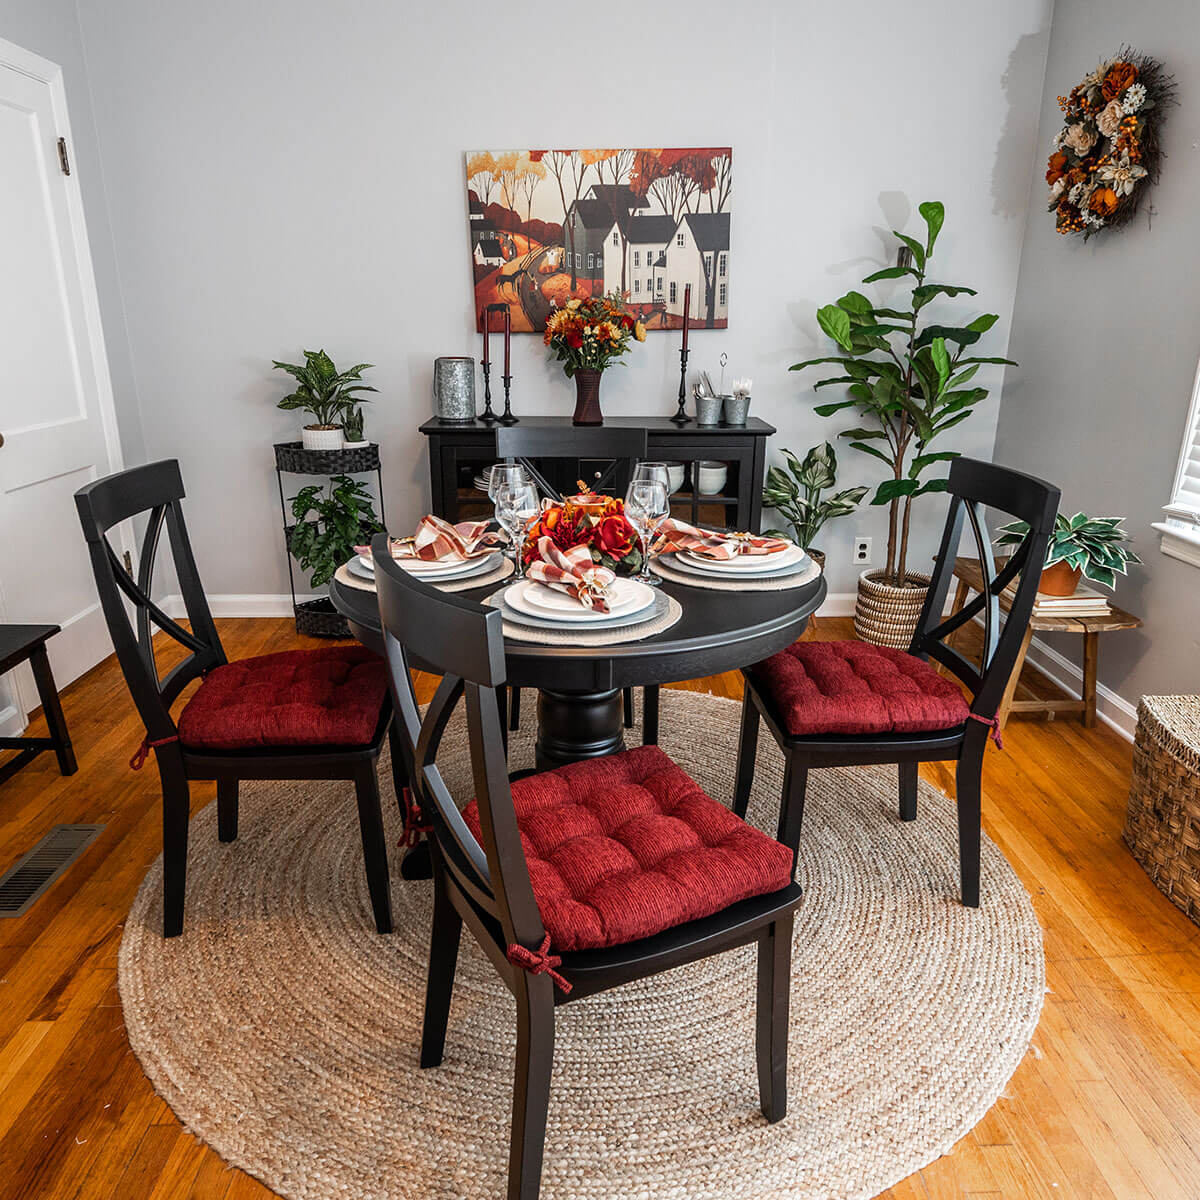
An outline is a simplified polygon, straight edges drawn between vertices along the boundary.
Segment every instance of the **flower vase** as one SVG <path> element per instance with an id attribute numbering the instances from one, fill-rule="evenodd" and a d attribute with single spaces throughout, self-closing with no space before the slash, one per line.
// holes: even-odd
<path id="1" fill-rule="evenodd" d="M 578 426 L 599 425 L 603 424 L 603 416 L 600 405 L 599 392 L 602 371 L 597 369 L 577 369 L 574 375 L 577 394 L 576 404 L 573 416 L 573 424 Z"/>

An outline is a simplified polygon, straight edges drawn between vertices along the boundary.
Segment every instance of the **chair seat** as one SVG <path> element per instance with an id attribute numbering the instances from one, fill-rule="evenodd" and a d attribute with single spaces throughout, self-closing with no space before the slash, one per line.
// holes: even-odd
<path id="1" fill-rule="evenodd" d="M 370 744 L 376 734 L 388 688 L 386 663 L 363 646 L 334 646 L 311 650 L 290 651 L 231 662 L 212 669 L 181 712 L 177 724 L 181 743 L 187 748 L 201 750 L 235 750 L 313 746 L 357 746 Z"/>
<path id="2" fill-rule="evenodd" d="M 905 652 L 856 641 L 799 642 L 749 669 L 751 679 L 773 704 L 789 735 L 798 737 L 829 734 L 856 735 L 926 732 L 948 729 L 967 721 L 969 706 L 957 684 L 942 676 L 923 660 Z"/>
<path id="3" fill-rule="evenodd" d="M 622 945 L 713 914 L 739 901 L 790 885 L 794 858 L 787 848 L 752 827 L 702 791 L 698 784 L 657 746 L 648 745 L 611 756 L 583 761 L 512 782 L 512 797 L 532 887 L 545 928 L 558 952 Z M 482 840 L 477 805 L 474 800 L 462 813 L 475 838 Z"/>

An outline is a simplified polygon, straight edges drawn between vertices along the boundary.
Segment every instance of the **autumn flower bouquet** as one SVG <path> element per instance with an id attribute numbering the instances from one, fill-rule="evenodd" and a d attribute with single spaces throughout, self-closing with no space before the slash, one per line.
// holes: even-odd
<path id="1" fill-rule="evenodd" d="M 1056 214 L 1056 227 L 1061 234 L 1083 233 L 1085 240 L 1101 229 L 1118 227 L 1132 218 L 1149 183 L 1157 180 L 1161 155 L 1158 138 L 1163 110 L 1174 102 L 1174 82 L 1157 61 L 1125 49 L 1116 57 L 1102 62 L 1066 95 L 1057 97 L 1066 122 L 1055 138 L 1045 177 L 1050 189 L 1048 209 Z"/>
<path id="2" fill-rule="evenodd" d="M 567 378 L 576 378 L 577 400 L 574 424 L 601 424 L 603 419 L 599 404 L 599 383 L 602 372 L 629 350 L 631 340 L 645 341 L 646 327 L 626 307 L 620 294 L 612 293 L 598 298 L 570 300 L 565 307 L 552 313 L 545 324 L 544 341 L 562 364 Z"/>
<path id="3" fill-rule="evenodd" d="M 638 535 L 624 514 L 624 505 L 621 499 L 590 492 L 585 490 L 558 503 L 545 502 L 541 515 L 527 528 L 523 550 L 523 558 L 526 566 L 539 558 L 538 549 L 539 538 L 548 537 L 561 550 L 565 551 L 579 545 L 587 545 L 594 562 L 620 573 L 634 574 L 642 566 Z"/>

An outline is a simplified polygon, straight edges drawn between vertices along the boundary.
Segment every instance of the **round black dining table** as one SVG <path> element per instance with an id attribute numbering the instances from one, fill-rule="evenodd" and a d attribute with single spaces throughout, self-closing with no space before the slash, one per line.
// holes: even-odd
<path id="1" fill-rule="evenodd" d="M 642 640 L 594 647 L 553 646 L 505 639 L 508 685 L 535 688 L 539 691 L 536 761 L 540 769 L 620 751 L 623 745 L 621 689 L 689 680 L 753 664 L 789 646 L 804 632 L 810 616 L 825 599 L 827 589 L 823 574 L 809 584 L 786 590 L 714 590 L 665 581 L 662 589 L 681 604 L 682 618 L 670 629 Z M 360 642 L 382 655 L 383 643 L 375 593 L 334 582 L 330 586 L 330 598 Z M 481 602 L 496 589 L 496 584 L 458 594 Z M 419 649 L 409 649 L 412 665 L 420 668 Z"/>

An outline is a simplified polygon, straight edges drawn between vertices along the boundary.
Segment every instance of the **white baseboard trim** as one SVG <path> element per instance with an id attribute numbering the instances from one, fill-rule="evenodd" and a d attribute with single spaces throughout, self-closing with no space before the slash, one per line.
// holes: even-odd
<path id="1" fill-rule="evenodd" d="M 293 603 L 291 594 L 211 594 L 207 597 L 213 617 L 224 618 L 246 617 L 251 618 L 288 617 L 293 616 Z M 186 617 L 182 596 L 178 594 L 170 594 L 158 602 L 167 615 L 177 620 Z M 323 593 L 297 595 L 296 600 L 303 601 L 322 598 Z"/>
<path id="2" fill-rule="evenodd" d="M 816 615 L 823 617 L 839 617 L 852 616 L 854 612 L 857 593 L 834 593 L 827 593 L 826 598 Z"/>
<path id="3" fill-rule="evenodd" d="M 1028 648 L 1026 660 L 1071 697 L 1078 698 L 1082 695 L 1082 668 L 1035 637 Z M 1097 683 L 1097 717 L 1128 741 L 1133 741 L 1137 722 L 1137 706 L 1102 683 Z"/>
<path id="4" fill-rule="evenodd" d="M 18 737 L 26 730 L 27 724 L 22 718 L 19 709 L 11 703 L 0 709 L 0 737 Z"/>

